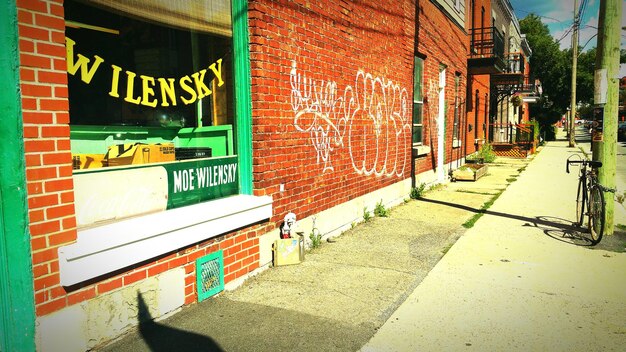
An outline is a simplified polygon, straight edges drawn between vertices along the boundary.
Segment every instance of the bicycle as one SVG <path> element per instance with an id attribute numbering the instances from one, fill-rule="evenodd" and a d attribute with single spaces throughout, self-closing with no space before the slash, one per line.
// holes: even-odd
<path id="1" fill-rule="evenodd" d="M 584 160 L 578 155 L 572 155 L 567 159 L 566 166 L 566 172 L 569 173 L 569 168 L 570 164 L 581 164 L 576 201 L 576 226 L 582 226 L 586 215 L 588 217 L 587 228 L 591 237 L 591 245 L 596 245 L 601 241 L 603 233 L 605 221 L 605 205 L 604 192 L 614 192 L 614 190 L 603 186 L 598 182 L 597 173 L 597 169 L 602 167 L 602 163 L 598 161 Z M 570 160 L 574 157 L 578 157 L 580 160 Z"/>

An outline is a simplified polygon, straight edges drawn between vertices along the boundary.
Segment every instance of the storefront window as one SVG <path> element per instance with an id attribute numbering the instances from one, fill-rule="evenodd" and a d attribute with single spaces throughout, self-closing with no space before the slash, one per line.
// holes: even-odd
<path id="1" fill-rule="evenodd" d="M 73 174 L 75 212 L 78 234 L 76 242 L 58 248 L 61 285 L 69 286 L 119 270 L 268 219 L 272 216 L 272 197 L 252 195 L 252 149 L 250 75 L 246 0 L 207 0 L 66 0 L 64 4 L 66 20 L 67 71 L 69 83 L 70 138 L 75 170 Z"/>
<path id="2" fill-rule="evenodd" d="M 116 219 L 193 204 L 238 193 L 239 172 L 235 137 L 234 86 L 231 5 L 229 0 L 209 1 L 122 1 L 102 0 L 86 1 L 66 0 L 65 4 L 67 62 L 72 155 L 76 189 L 79 226 L 105 220 Z M 119 214 L 82 218 L 81 213 L 102 213 L 102 209 L 93 209 L 97 203 L 104 203 L 106 208 L 119 208 L 119 203 L 129 198 L 129 192 L 140 199 L 139 204 Z M 126 186 L 113 186 L 110 196 L 95 201 L 92 192 L 106 181 L 125 181 Z"/>

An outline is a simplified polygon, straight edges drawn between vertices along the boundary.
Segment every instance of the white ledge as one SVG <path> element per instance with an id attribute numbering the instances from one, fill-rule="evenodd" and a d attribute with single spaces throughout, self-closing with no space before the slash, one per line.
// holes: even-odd
<path id="1" fill-rule="evenodd" d="M 93 228 L 79 230 L 76 243 L 58 248 L 60 268 L 60 278 L 62 286 L 70 286 L 129 266 L 219 235 L 270 218 L 272 214 L 272 198 L 267 196 L 238 195 L 129 219 Z"/>
<path id="2" fill-rule="evenodd" d="M 420 145 L 418 146 L 413 146 L 414 154 L 416 156 L 421 156 L 429 154 L 431 150 L 430 146 Z"/>

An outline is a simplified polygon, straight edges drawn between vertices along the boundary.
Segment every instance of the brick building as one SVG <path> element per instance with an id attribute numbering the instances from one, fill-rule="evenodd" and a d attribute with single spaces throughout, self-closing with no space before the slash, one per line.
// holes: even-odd
<path id="1" fill-rule="evenodd" d="M 380 201 L 389 207 L 406 199 L 414 185 L 444 181 L 484 135 L 475 133 L 484 122 L 483 94 L 489 89 L 485 81 L 473 80 L 471 90 L 480 90 L 472 109 L 468 108 L 468 68 L 467 3 L 453 0 L 335 1 L 237 0 L 203 1 L 20 0 L 5 5 L 8 20 L 2 23 L 3 51 L 0 70 L 5 85 L 0 104 L 6 122 L 1 130 L 6 142 L 0 147 L 2 187 L 3 251 L 0 264 L 3 295 L 8 298 L 3 320 L 12 322 L 3 350 L 12 348 L 50 350 L 82 351 L 103 344 L 137 324 L 137 301 L 144 301 L 154 319 L 242 283 L 248 277 L 270 266 L 273 246 L 286 213 L 296 213 L 299 230 L 307 235 L 316 228 L 324 237 L 336 235 L 358 221 Z"/>

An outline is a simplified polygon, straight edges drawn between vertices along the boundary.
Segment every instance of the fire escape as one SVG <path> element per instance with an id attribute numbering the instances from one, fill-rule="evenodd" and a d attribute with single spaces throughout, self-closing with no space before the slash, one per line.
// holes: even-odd
<path id="1" fill-rule="evenodd" d="M 525 75 L 526 59 L 523 53 L 512 53 L 505 55 L 503 34 L 494 27 L 470 29 L 470 52 L 468 60 L 468 73 L 475 75 L 489 75 L 490 89 L 490 117 L 487 123 L 488 139 L 492 144 L 497 154 L 513 156 L 519 152 L 519 156 L 525 156 L 529 149 L 528 145 L 533 140 L 532 129 L 526 125 L 520 124 L 522 115 L 520 106 L 525 102 L 533 102 L 537 101 L 541 93 L 540 83 Z M 509 116 L 517 116 L 517 121 L 511 121 Z M 515 113 L 509 113 L 509 109 L 515 109 Z"/>

